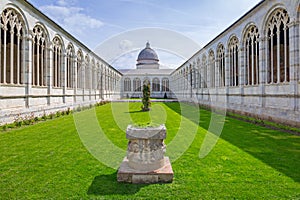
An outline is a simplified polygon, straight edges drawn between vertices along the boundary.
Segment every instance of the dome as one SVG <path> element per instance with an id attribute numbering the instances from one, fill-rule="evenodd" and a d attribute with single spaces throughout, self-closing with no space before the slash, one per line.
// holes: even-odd
<path id="1" fill-rule="evenodd" d="M 158 57 L 156 53 L 153 49 L 150 48 L 150 44 L 148 41 L 146 44 L 146 48 L 144 49 L 139 53 L 137 61 L 140 62 L 138 61 L 147 60 L 152 60 L 157 62 L 159 61 Z"/>

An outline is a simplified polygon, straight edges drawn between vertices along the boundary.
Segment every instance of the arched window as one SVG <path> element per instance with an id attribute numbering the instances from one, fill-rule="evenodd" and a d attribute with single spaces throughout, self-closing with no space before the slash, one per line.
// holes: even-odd
<path id="1" fill-rule="evenodd" d="M 107 72 L 107 68 L 105 65 L 103 72 L 103 77 L 104 75 L 103 79 L 104 78 L 103 82 L 104 80 L 104 89 L 107 90 L 108 90 L 107 85 L 108 87 L 107 79 L 107 75 L 108 77 Z"/>
<path id="2" fill-rule="evenodd" d="M 202 66 L 201 64 L 202 68 L 202 72 L 203 80 L 202 86 L 203 88 L 207 88 L 207 80 L 208 82 L 207 75 L 207 60 L 206 55 L 203 55 L 202 58 Z"/>
<path id="3" fill-rule="evenodd" d="M 239 51 L 238 46 L 239 42 L 237 36 L 236 38 L 235 36 L 231 38 L 228 45 L 229 55 L 229 75 L 228 73 L 229 79 L 229 86 L 238 86 L 239 84 L 239 68 L 238 51 Z"/>
<path id="4" fill-rule="evenodd" d="M 165 92 L 169 91 L 169 79 L 167 78 L 163 78 L 162 81 L 162 91 Z"/>
<path id="5" fill-rule="evenodd" d="M 96 89 L 98 89 L 98 91 L 101 87 L 100 83 L 101 85 L 101 68 L 99 63 L 97 61 L 97 66 L 96 64 L 97 67 L 96 68 L 97 72 L 96 77 L 97 75 L 96 82 Z"/>
<path id="6" fill-rule="evenodd" d="M 224 87 L 225 85 L 225 49 L 223 45 L 222 44 L 218 46 L 217 54 L 218 74 L 217 79 L 219 88 L 220 87 Z"/>
<path id="7" fill-rule="evenodd" d="M 84 72 L 85 76 L 85 89 L 90 89 L 91 87 L 90 88 L 91 84 L 91 72 L 90 59 L 88 55 L 86 55 L 85 58 L 85 68 Z"/>
<path id="8" fill-rule="evenodd" d="M 289 31 L 288 24 L 290 19 L 286 10 L 282 9 L 278 9 L 274 11 L 267 24 L 268 51 L 267 78 L 267 83 L 271 83 L 290 82 L 289 69 Z"/>
<path id="9" fill-rule="evenodd" d="M 158 78 L 154 78 L 152 82 L 152 91 L 155 92 L 159 92 L 160 90 L 160 80 Z"/>
<path id="10" fill-rule="evenodd" d="M 130 92 L 131 90 L 131 82 L 130 78 L 125 78 L 124 81 L 124 91 L 126 92 Z"/>
<path id="11" fill-rule="evenodd" d="M 245 68 L 244 75 L 245 85 L 255 85 L 259 83 L 259 40 L 258 42 L 259 37 L 258 28 L 253 25 L 248 28 L 246 32 L 244 44 L 245 52 Z"/>
<path id="12" fill-rule="evenodd" d="M 133 82 L 133 85 L 134 91 L 141 91 L 141 80 L 139 78 L 135 78 Z"/>
<path id="13" fill-rule="evenodd" d="M 83 55 L 81 51 L 78 51 L 77 54 L 77 88 L 79 88 L 83 89 L 84 87 L 84 76 L 83 61 Z"/>
<path id="14" fill-rule="evenodd" d="M 202 87 L 201 84 L 202 79 L 201 70 L 201 63 L 200 58 L 198 58 L 196 64 L 197 75 L 196 80 L 197 78 L 196 83 L 196 88 L 200 88 Z"/>
<path id="15" fill-rule="evenodd" d="M 191 63 L 188 67 L 188 88 L 193 88 L 193 69 Z"/>
<path id="16" fill-rule="evenodd" d="M 62 65 L 63 60 L 62 51 L 62 44 L 61 40 L 57 37 L 56 36 L 53 40 L 53 77 L 53 86 L 56 87 L 62 87 L 64 79 L 62 73 L 63 68 Z"/>
<path id="17" fill-rule="evenodd" d="M 22 78 L 24 72 L 23 67 L 23 63 L 22 61 L 24 57 L 23 55 L 24 39 L 24 23 L 19 13 L 12 9 L 6 9 L 1 13 L 0 20 L 1 24 L 0 29 L 0 47 L 1 45 L 0 52 L 0 83 L 19 84 L 23 84 L 23 76 Z"/>
<path id="18" fill-rule="evenodd" d="M 209 60 L 210 76 L 210 87 L 214 88 L 216 86 L 215 81 L 215 56 L 213 51 L 212 49 L 209 53 Z"/>
<path id="19" fill-rule="evenodd" d="M 192 69 L 192 85 L 193 89 L 196 89 L 197 87 L 197 78 L 198 72 L 197 67 L 195 62 L 193 62 Z"/>
<path id="20" fill-rule="evenodd" d="M 112 70 L 108 69 L 108 78 L 107 76 L 108 80 L 108 90 L 111 91 L 111 71 Z"/>
<path id="21" fill-rule="evenodd" d="M 47 61 L 46 57 L 47 53 L 47 47 L 46 43 L 47 41 L 47 37 L 45 31 L 41 26 L 38 25 L 34 27 L 32 34 L 33 39 L 32 44 L 32 61 L 33 65 L 32 72 L 32 85 L 39 86 L 46 86 L 47 84 Z"/>
<path id="22" fill-rule="evenodd" d="M 66 71 L 67 75 L 66 73 L 67 83 L 67 88 L 74 88 L 74 81 L 75 83 L 74 77 L 75 73 L 74 68 L 74 49 L 72 45 L 70 45 L 72 44 L 68 45 L 67 50 L 67 56 Z"/>
<path id="23" fill-rule="evenodd" d="M 92 59 L 91 72 L 91 77 L 92 75 L 91 80 L 92 78 L 91 83 L 91 89 L 96 89 L 96 75 L 97 77 L 96 68 L 95 61 L 96 60 Z"/>

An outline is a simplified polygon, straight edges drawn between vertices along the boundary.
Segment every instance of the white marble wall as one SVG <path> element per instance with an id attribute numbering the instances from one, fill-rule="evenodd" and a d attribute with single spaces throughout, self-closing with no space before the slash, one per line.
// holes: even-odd
<path id="1" fill-rule="evenodd" d="M 122 74 L 116 70 L 79 41 L 52 21 L 41 13 L 28 3 L 22 0 L 0 0 L 0 14 L 6 9 L 13 9 L 20 14 L 21 18 L 25 25 L 24 57 L 24 61 L 22 67 L 25 71 L 22 75 L 24 79 L 24 84 L 12 84 L 0 83 L 0 125 L 12 122 L 16 115 L 20 114 L 25 116 L 33 112 L 37 115 L 41 115 L 45 112 L 48 113 L 69 108 L 73 108 L 80 105 L 88 105 L 103 100 L 113 99 L 118 97 L 118 85 Z M 93 67 L 100 72 L 94 77 L 97 85 L 92 86 L 92 80 L 86 80 L 85 88 L 81 89 L 77 88 L 77 76 L 74 81 L 74 88 L 66 88 L 66 49 L 69 44 L 73 45 L 75 55 L 81 50 L 83 57 L 87 57 L 97 65 L 92 66 L 90 62 L 85 69 Z M 46 63 L 48 72 L 47 82 L 48 86 L 32 86 L 32 58 L 32 29 L 38 24 L 46 30 L 48 42 Z M 54 87 L 52 82 L 53 78 L 52 39 L 57 36 L 62 40 L 63 46 L 62 52 L 63 56 L 62 72 L 64 77 L 64 81 L 61 87 Z M 76 57 L 74 63 L 76 67 Z"/>
<path id="2" fill-rule="evenodd" d="M 174 93 L 182 99 L 189 100 L 191 96 L 195 96 L 201 105 L 216 107 L 238 113 L 274 121 L 300 127 L 300 53 L 300 0 L 266 0 L 254 8 L 210 42 L 183 65 L 176 69 L 171 75 L 171 87 Z M 286 82 L 271 84 L 266 83 L 266 76 L 269 66 L 267 52 L 268 45 L 266 36 L 267 32 L 266 24 L 273 11 L 279 8 L 286 10 L 289 16 L 290 20 L 288 24 L 289 30 L 289 69 L 290 81 Z M 204 77 L 201 62 L 202 58 L 212 52 L 217 56 L 217 48 L 221 43 L 225 48 L 225 57 L 226 80 L 225 87 L 210 87 L 210 67 L 208 67 L 208 88 L 204 88 L 201 84 L 197 85 L 197 89 L 191 89 L 191 82 L 190 77 L 194 77 L 195 72 L 197 81 L 202 82 Z M 255 85 L 244 85 L 245 57 L 244 36 L 247 29 L 250 25 L 254 25 L 258 28 L 259 34 L 259 63 L 260 67 L 259 72 L 259 84 Z M 228 82 L 229 78 L 228 45 L 229 41 L 232 36 L 236 36 L 239 41 L 239 85 L 234 87 L 229 86 Z M 216 75 L 218 76 L 218 72 L 216 69 Z M 218 66 L 217 61 L 214 65 Z M 188 76 L 184 76 L 187 72 Z"/>

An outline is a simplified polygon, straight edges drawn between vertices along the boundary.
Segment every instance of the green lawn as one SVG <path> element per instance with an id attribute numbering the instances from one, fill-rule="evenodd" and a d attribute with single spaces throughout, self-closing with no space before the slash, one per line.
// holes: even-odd
<path id="1" fill-rule="evenodd" d="M 169 146 L 166 150 L 171 152 L 185 148 L 184 143 L 171 143 L 176 140 L 177 132 L 189 129 L 197 131 L 191 145 L 180 158 L 170 154 L 174 175 L 174 181 L 170 184 L 136 185 L 116 183 L 116 169 L 108 167 L 95 158 L 87 149 L 84 144 L 96 144 L 89 150 L 92 152 L 100 154 L 109 160 L 124 157 L 126 154 L 106 156 L 111 152 L 106 149 L 105 143 L 96 145 L 98 135 L 89 134 L 85 136 L 78 133 L 74 121 L 73 116 L 67 116 L 14 130 L 0 133 L 0 199 L 140 199 L 144 198 L 163 199 L 300 199 L 300 136 L 293 135 L 269 129 L 227 117 L 221 136 L 212 151 L 205 158 L 199 158 L 199 152 L 209 126 L 211 113 L 201 109 L 199 122 L 195 115 L 198 111 L 192 106 L 175 103 L 154 103 L 150 113 L 139 112 L 141 103 L 130 103 L 129 110 L 124 109 L 128 104 L 124 103 L 113 103 L 104 105 L 96 108 L 96 113 L 99 124 L 108 139 L 114 143 L 121 153 L 125 152 L 127 144 L 124 132 L 128 123 L 146 123 L 150 122 L 167 124 L 168 134 L 166 142 Z M 76 113 L 75 116 L 83 116 L 82 122 L 86 123 L 89 118 L 83 118 L 94 111 L 93 109 Z M 92 130 L 92 125 L 87 124 L 84 128 Z M 180 108 L 186 111 L 182 119 Z M 182 121 L 187 124 L 182 128 Z M 89 138 L 83 142 L 81 138 Z M 193 136 L 186 133 L 189 138 Z"/>

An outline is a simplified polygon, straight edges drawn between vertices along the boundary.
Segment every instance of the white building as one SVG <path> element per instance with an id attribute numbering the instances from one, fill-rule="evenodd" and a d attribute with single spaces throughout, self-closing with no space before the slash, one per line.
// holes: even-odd
<path id="1" fill-rule="evenodd" d="M 300 0 L 263 0 L 233 24 L 197 52 L 181 66 L 174 70 L 160 69 L 158 56 L 148 43 L 138 56 L 136 69 L 122 73 L 115 69 L 29 3 L 23 0 L 0 0 L 0 7 L 1 18 L 0 35 L 0 124 L 12 122 L 14 117 L 19 114 L 24 115 L 33 112 L 38 114 L 81 105 L 91 104 L 102 99 L 111 99 L 123 97 L 141 97 L 141 86 L 146 79 L 151 83 L 152 97 L 163 98 L 165 93 L 170 97 L 189 101 L 193 99 L 200 104 L 217 109 L 226 109 L 232 112 L 289 125 L 300 127 Z"/>
<path id="2" fill-rule="evenodd" d="M 142 97 L 142 88 L 145 82 L 150 83 L 151 91 L 151 98 L 169 98 L 173 97 L 172 93 L 170 90 L 169 80 L 171 72 L 175 70 L 171 69 L 160 69 L 159 59 L 157 53 L 150 47 L 150 43 L 148 41 L 145 48 L 139 53 L 137 60 L 136 69 L 129 70 L 123 73 L 121 84 L 121 98 L 133 98 Z"/>
<path id="3" fill-rule="evenodd" d="M 171 76 L 171 89 L 176 95 L 182 99 L 196 98 L 199 103 L 205 106 L 216 108 L 254 117 L 258 119 L 265 119 L 284 124 L 300 127 L 300 0 L 263 0 L 243 16 L 197 52 L 181 66 L 174 71 Z"/>

